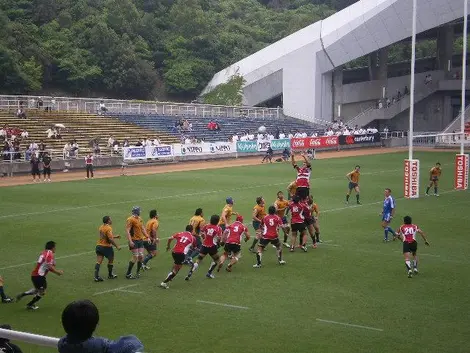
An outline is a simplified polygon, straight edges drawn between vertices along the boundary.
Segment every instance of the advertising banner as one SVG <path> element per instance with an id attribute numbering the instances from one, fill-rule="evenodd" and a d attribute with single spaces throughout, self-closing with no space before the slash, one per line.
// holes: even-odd
<path id="1" fill-rule="evenodd" d="M 419 198 L 419 160 L 404 160 L 404 198 L 410 199 Z"/>
<path id="2" fill-rule="evenodd" d="M 339 142 L 338 136 L 324 136 L 320 137 L 316 137 L 296 138 L 292 138 L 290 141 L 291 148 L 294 150 L 310 149 L 334 147 L 338 146 Z"/>
<path id="3" fill-rule="evenodd" d="M 237 141 L 236 146 L 236 151 L 239 153 L 249 153 L 258 152 L 258 145 L 257 141 Z"/>
<path id="4" fill-rule="evenodd" d="M 275 139 L 271 141 L 271 148 L 275 151 L 281 151 L 285 149 L 286 148 L 290 149 L 290 139 L 286 138 L 282 139 Z"/>
<path id="5" fill-rule="evenodd" d="M 147 159 L 168 158 L 173 156 L 173 149 L 171 145 L 160 145 L 158 146 L 124 147 L 123 150 L 123 154 L 124 160 L 132 160 Z"/>
<path id="6" fill-rule="evenodd" d="M 367 144 L 378 143 L 382 140 L 381 139 L 379 132 L 374 134 L 354 135 L 344 136 L 342 135 L 338 137 L 340 146 L 341 145 L 346 145 L 363 144 Z"/>
<path id="7" fill-rule="evenodd" d="M 232 142 L 217 142 L 213 143 L 210 143 L 209 149 L 210 149 L 211 154 L 221 154 L 232 153 L 236 152 L 236 144 Z"/>
<path id="8" fill-rule="evenodd" d="M 455 171 L 454 188 L 457 190 L 465 190 L 468 188 L 469 168 L 469 154 L 457 154 L 455 162 Z"/>

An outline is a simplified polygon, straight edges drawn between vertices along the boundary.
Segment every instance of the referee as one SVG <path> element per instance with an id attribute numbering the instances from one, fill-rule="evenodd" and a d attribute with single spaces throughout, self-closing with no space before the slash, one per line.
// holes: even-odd
<path id="1" fill-rule="evenodd" d="M 93 168 L 93 157 L 92 153 L 90 153 L 85 157 L 86 169 L 86 174 L 87 174 L 86 178 L 89 179 L 91 175 L 91 179 L 92 178 L 94 177 Z"/>
<path id="2" fill-rule="evenodd" d="M 51 174 L 51 163 L 52 159 L 47 152 L 45 152 L 42 159 L 43 165 L 43 173 L 44 183 L 46 180 L 46 176 L 47 178 L 47 182 L 51 182 L 51 178 L 50 180 Z"/>

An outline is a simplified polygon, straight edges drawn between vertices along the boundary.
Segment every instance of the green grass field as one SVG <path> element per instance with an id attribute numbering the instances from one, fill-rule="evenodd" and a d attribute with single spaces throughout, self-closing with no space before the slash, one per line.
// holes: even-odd
<path id="1" fill-rule="evenodd" d="M 94 249 L 102 216 L 108 214 L 114 219 L 114 233 L 124 235 L 125 220 L 133 205 L 140 205 L 145 217 L 151 208 L 157 208 L 160 215 L 160 237 L 165 238 L 182 229 L 197 207 L 203 207 L 206 218 L 221 211 L 227 196 L 235 198 L 234 209 L 243 214 L 248 224 L 256 196 L 263 195 L 271 205 L 278 190 L 283 190 L 296 174 L 288 164 L 277 164 L 142 176 L 21 186 L 0 189 L 0 273 L 6 280 L 6 293 L 12 296 L 30 287 L 30 271 L 46 240 L 57 241 L 57 267 L 66 271 L 62 278 L 49 273 L 49 289 L 37 312 L 26 312 L 24 302 L 0 306 L 0 321 L 10 323 L 15 329 L 58 337 L 64 334 L 59 320 L 62 309 L 72 300 L 88 298 L 96 302 L 102 319 L 96 334 L 111 338 L 134 333 L 143 341 L 147 352 L 394 352 L 469 352 L 470 318 L 469 251 L 470 198 L 467 192 L 453 192 L 453 152 L 417 153 L 415 157 L 421 160 L 421 192 L 427 180 L 427 171 L 438 159 L 443 165 L 441 196 L 408 200 L 403 200 L 402 173 L 404 153 L 313 161 L 312 191 L 321 210 L 320 223 L 324 244 L 307 252 L 285 253 L 286 267 L 277 266 L 274 249 L 270 248 L 264 254 L 264 268 L 252 269 L 255 260 L 245 245 L 242 258 L 232 273 L 220 272 L 213 281 L 204 276 L 210 261 L 206 259 L 189 283 L 183 280 L 188 268 L 184 267 L 167 291 L 157 288 L 172 266 L 170 254 L 163 252 L 150 262 L 151 269 L 135 282 L 123 278 L 130 255 L 125 248 L 116 254 L 117 280 L 93 283 Z M 391 187 L 397 202 L 396 218 L 392 224 L 394 228 L 399 226 L 403 216 L 408 215 L 427 233 L 431 245 L 428 249 L 419 240 L 420 275 L 407 279 L 399 241 L 383 244 L 379 217 L 384 187 Z M 344 206 L 344 197 L 347 186 L 345 175 L 357 164 L 362 166 L 362 206 Z M 26 352 L 51 352 L 55 350 L 20 344 Z M 249 309 L 209 305 L 199 300 L 245 307 Z M 110 291 L 128 285 L 132 292 Z M 339 323 L 363 326 L 346 326 Z"/>

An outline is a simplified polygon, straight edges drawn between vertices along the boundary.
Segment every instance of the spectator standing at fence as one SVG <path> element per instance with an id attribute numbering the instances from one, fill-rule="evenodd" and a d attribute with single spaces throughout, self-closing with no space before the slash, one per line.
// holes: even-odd
<path id="1" fill-rule="evenodd" d="M 88 153 L 86 157 L 85 156 L 86 172 L 86 179 L 92 178 L 94 178 L 93 166 L 94 158 L 92 153 Z"/>
<path id="2" fill-rule="evenodd" d="M 40 160 L 34 155 L 33 155 L 30 162 L 31 166 L 31 174 L 33 178 L 33 182 L 36 182 L 36 177 L 37 175 L 37 180 L 39 183 L 41 179 L 41 175 L 39 167 L 40 163 Z"/>
<path id="3" fill-rule="evenodd" d="M 75 139 L 72 143 L 71 149 L 72 153 L 73 156 L 78 157 L 79 150 L 79 146 L 76 140 Z"/>
<path id="4" fill-rule="evenodd" d="M 0 352 L 5 353 L 22 353 L 22 350 L 16 345 L 10 342 L 10 340 L 5 338 L 0 338 Z M 12 329 L 10 325 L 6 324 L 2 324 L 1 326 L 0 324 L 0 329 L 8 330 Z"/>
<path id="5" fill-rule="evenodd" d="M 39 97 L 37 103 L 37 109 L 39 109 L 39 110 L 43 108 L 43 103 L 44 105 L 42 98 L 43 97 Z"/>
<path id="6" fill-rule="evenodd" d="M 45 152 L 42 160 L 43 164 L 43 181 L 46 182 L 51 182 L 51 163 L 52 159 L 47 152 Z"/>
<path id="7" fill-rule="evenodd" d="M 111 135 L 108 139 L 107 144 L 107 146 L 108 148 L 113 147 L 115 141 L 114 136 Z"/>

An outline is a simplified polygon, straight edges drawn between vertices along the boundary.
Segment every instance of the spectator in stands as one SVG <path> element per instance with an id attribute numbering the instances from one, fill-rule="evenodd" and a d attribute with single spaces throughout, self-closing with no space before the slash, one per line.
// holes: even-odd
<path id="1" fill-rule="evenodd" d="M 66 142 L 65 146 L 64 144 L 63 153 L 63 157 L 66 158 L 70 158 L 71 156 L 71 154 L 72 144 L 68 142 Z"/>
<path id="2" fill-rule="evenodd" d="M 100 101 L 99 107 L 99 111 L 102 113 L 107 112 L 108 110 L 105 105 L 104 101 Z"/>
<path id="3" fill-rule="evenodd" d="M 128 139 L 125 139 L 123 143 L 123 147 L 129 147 L 129 143 Z"/>
<path id="4" fill-rule="evenodd" d="M 383 130 L 384 133 L 388 133 L 389 131 L 389 129 L 386 125 Z"/>
<path id="5" fill-rule="evenodd" d="M 38 144 L 33 141 L 29 146 L 29 148 L 32 152 L 36 152 L 39 148 Z"/>
<path id="6" fill-rule="evenodd" d="M 389 99 L 387 96 L 386 101 L 386 106 L 387 108 L 390 107 L 391 103 L 390 97 Z"/>
<path id="7" fill-rule="evenodd" d="M 56 110 L 56 100 L 53 96 L 51 100 L 50 110 Z"/>
<path id="8" fill-rule="evenodd" d="M 12 343 L 11 343 L 9 339 L 1 338 L 0 339 L 0 352 L 5 353 L 22 353 L 22 350 L 16 345 Z M 6 324 L 2 324 L 1 326 L 0 324 L 0 328 L 6 330 L 10 330 L 12 329 L 10 325 Z"/>
<path id="9" fill-rule="evenodd" d="M 28 131 L 24 130 L 21 132 L 21 138 L 23 138 L 27 139 L 29 136 L 29 135 Z"/>
<path id="10" fill-rule="evenodd" d="M 158 137 L 155 137 L 153 140 L 152 144 L 155 146 L 157 146 L 161 145 L 161 142 Z"/>
<path id="11" fill-rule="evenodd" d="M 79 353 L 83 352 L 90 353 L 131 353 L 142 352 L 144 347 L 140 341 L 134 336 L 121 337 L 118 341 L 114 341 L 104 338 L 92 336 L 99 322 L 99 313 L 97 308 L 90 300 L 82 300 L 70 303 L 64 310 L 62 314 L 62 323 L 66 336 L 60 339 L 58 346 L 59 353 Z"/>
<path id="12" fill-rule="evenodd" d="M 119 149 L 120 145 L 118 141 L 114 141 L 113 147 L 111 148 L 113 148 L 113 152 L 114 154 L 118 154 L 119 153 Z"/>
<path id="13" fill-rule="evenodd" d="M 347 136 L 351 135 L 351 132 L 347 129 L 349 128 L 345 127 L 342 132 L 342 135 Z"/>
<path id="14" fill-rule="evenodd" d="M 295 136 L 293 134 L 291 131 L 288 135 L 288 138 L 291 139 Z"/>
<path id="15" fill-rule="evenodd" d="M 398 88 L 397 90 L 397 98 L 398 102 L 402 97 L 402 94 Z"/>
<path id="16" fill-rule="evenodd" d="M 7 129 L 8 129 L 7 125 L 4 125 L 2 129 L 0 129 L 0 137 L 4 138 L 5 140 L 7 137 Z"/>
<path id="17" fill-rule="evenodd" d="M 43 107 L 43 103 L 44 105 L 42 98 L 43 97 L 39 97 L 37 103 L 37 109 L 41 110 Z"/>
<path id="18" fill-rule="evenodd" d="M 282 133 L 279 133 L 279 139 L 284 139 L 286 136 L 284 132 L 280 132 Z"/>
<path id="19" fill-rule="evenodd" d="M 182 123 L 182 130 L 185 131 L 189 131 L 189 123 L 187 119 L 184 119 Z"/>
<path id="20" fill-rule="evenodd" d="M 92 145 L 94 155 L 100 155 L 100 151 L 101 152 L 98 139 L 94 139 L 96 140 L 93 140 Z"/>
<path id="21" fill-rule="evenodd" d="M 189 137 L 185 137 L 184 140 L 184 144 L 191 144 L 192 142 L 192 141 Z"/>
<path id="22" fill-rule="evenodd" d="M 313 132 L 311 136 L 312 137 L 318 137 L 318 136 L 317 132 Z"/>
<path id="23" fill-rule="evenodd" d="M 405 85 L 404 90 L 404 95 L 408 95 L 409 94 L 409 90 L 407 85 Z"/>
<path id="24" fill-rule="evenodd" d="M 79 145 L 75 139 L 72 143 L 71 150 L 73 156 L 78 157 L 79 149 Z"/>
<path id="25" fill-rule="evenodd" d="M 107 143 L 107 147 L 112 147 L 114 144 L 115 140 L 113 135 L 111 135 L 108 139 Z"/>
<path id="26" fill-rule="evenodd" d="M 240 141 L 239 140 L 239 136 L 236 134 L 235 133 L 232 137 L 231 141 L 234 142 Z"/>
<path id="27" fill-rule="evenodd" d="M 55 129 L 53 126 L 51 127 L 46 131 L 47 137 L 47 138 L 51 139 L 54 138 L 55 134 L 56 134 Z"/>
<path id="28" fill-rule="evenodd" d="M 431 83 L 432 83 L 432 76 L 433 75 L 430 74 L 426 75 L 424 82 L 426 86 L 427 85 Z"/>
<path id="29" fill-rule="evenodd" d="M 16 116 L 21 119 L 25 119 L 27 118 L 26 114 L 22 108 L 19 108 L 17 111 Z"/>

